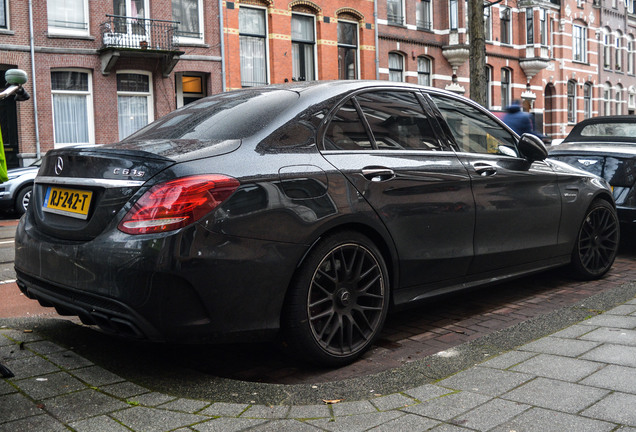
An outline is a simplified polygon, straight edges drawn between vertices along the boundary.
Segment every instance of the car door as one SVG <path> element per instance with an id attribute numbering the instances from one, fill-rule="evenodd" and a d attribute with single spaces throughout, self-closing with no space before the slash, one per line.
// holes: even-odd
<path id="1" fill-rule="evenodd" d="M 386 226 L 392 237 L 399 255 L 401 287 L 415 287 L 465 275 L 472 256 L 473 240 L 474 205 L 467 171 L 451 149 L 443 146 L 434 130 L 435 124 L 423 110 L 421 94 L 414 91 L 390 89 L 361 92 L 340 104 L 325 130 L 322 153 L 326 159 L 345 175 L 358 191 L 358 199 L 364 199 L 372 206 Z M 396 292 L 396 301 L 400 303 L 400 294 Z"/>
<path id="2" fill-rule="evenodd" d="M 517 138 L 500 124 L 495 118 L 474 104 L 447 95 L 431 92 L 429 94 L 445 120 L 457 148 L 458 156 L 468 171 L 472 181 L 472 189 L 476 205 L 476 213 L 474 243 L 475 257 L 468 273 L 474 274 L 529 264 L 548 259 L 556 254 L 558 231 L 561 214 L 561 199 L 556 175 L 548 164 L 542 161 L 530 163 L 520 155 L 516 147 Z"/>

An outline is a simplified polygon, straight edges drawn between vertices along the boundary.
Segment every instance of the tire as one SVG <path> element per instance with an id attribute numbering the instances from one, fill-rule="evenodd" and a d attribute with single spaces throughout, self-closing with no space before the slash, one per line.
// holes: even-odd
<path id="1" fill-rule="evenodd" d="M 16 197 L 15 204 L 15 211 L 18 216 L 22 216 L 26 211 L 30 201 L 32 194 L 32 188 L 33 190 L 32 184 L 21 189 L 18 193 Z"/>
<path id="2" fill-rule="evenodd" d="M 575 277 L 585 280 L 591 280 L 600 278 L 608 272 L 614 262 L 619 245 L 619 223 L 615 208 L 607 201 L 599 199 L 593 202 L 588 209 L 579 230 L 571 258 L 571 268 Z"/>
<path id="3" fill-rule="evenodd" d="M 283 325 L 287 345 L 302 359 L 321 366 L 338 367 L 352 362 L 369 348 L 383 327 L 389 304 L 389 285 L 387 268 L 379 249 L 366 237 L 354 231 L 346 231 L 333 234 L 322 239 L 307 256 L 296 273 L 289 291 L 283 316 Z"/>

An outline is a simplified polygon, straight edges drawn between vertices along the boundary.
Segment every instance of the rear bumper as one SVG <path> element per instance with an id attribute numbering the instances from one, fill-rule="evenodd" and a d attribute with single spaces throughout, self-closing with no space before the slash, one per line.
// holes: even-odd
<path id="1" fill-rule="evenodd" d="M 16 232 L 16 246 L 15 265 L 18 285 L 27 296 L 38 300 L 45 306 L 53 306 L 62 314 L 79 316 L 85 324 L 96 325 L 105 331 L 126 337 L 175 342 L 221 342 L 258 339 L 275 335 L 280 326 L 280 315 L 290 279 L 307 246 L 233 237 L 211 232 L 200 226 L 194 225 L 166 235 L 130 236 L 117 231 L 86 242 L 61 242 L 39 233 L 27 214 L 20 223 Z"/>

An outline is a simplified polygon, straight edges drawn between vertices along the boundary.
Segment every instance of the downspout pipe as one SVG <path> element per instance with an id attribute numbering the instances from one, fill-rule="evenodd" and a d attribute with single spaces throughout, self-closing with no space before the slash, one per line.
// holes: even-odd
<path id="1" fill-rule="evenodd" d="M 222 91 L 226 93 L 226 73 L 225 54 L 224 31 L 224 25 L 223 4 L 223 0 L 218 0 L 219 16 L 220 43 L 220 49 L 222 81 Z"/>
<path id="2" fill-rule="evenodd" d="M 379 80 L 379 48 L 378 43 L 379 45 L 378 30 L 378 9 L 377 0 L 374 0 L 374 22 L 375 32 L 374 36 L 375 42 L 375 64 L 376 80 Z"/>
<path id="3" fill-rule="evenodd" d="M 33 9 L 32 0 L 29 0 L 29 9 L 30 43 L 31 69 L 32 97 L 34 113 L 36 154 L 38 160 L 41 156 L 39 128 L 37 101 L 36 78 L 35 63 L 34 56 L 35 50 L 34 43 L 33 20 Z"/>

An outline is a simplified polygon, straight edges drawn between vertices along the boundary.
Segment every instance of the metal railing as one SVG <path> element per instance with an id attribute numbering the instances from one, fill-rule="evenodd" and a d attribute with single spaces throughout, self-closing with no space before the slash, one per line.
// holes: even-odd
<path id="1" fill-rule="evenodd" d="M 107 48 L 107 47 L 150 50 L 172 51 L 178 49 L 178 42 L 175 36 L 179 22 L 175 21 L 161 20 L 141 18 L 136 18 L 114 15 L 106 15 L 108 20 L 100 25 L 100 30 L 102 38 L 102 47 Z"/>

